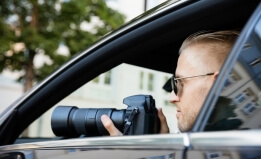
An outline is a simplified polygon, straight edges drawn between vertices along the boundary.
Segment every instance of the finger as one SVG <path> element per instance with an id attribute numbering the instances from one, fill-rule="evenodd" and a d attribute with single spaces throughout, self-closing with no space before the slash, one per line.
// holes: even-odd
<path id="1" fill-rule="evenodd" d="M 110 136 L 121 136 L 122 134 L 114 125 L 111 119 L 106 115 L 102 115 L 101 118 L 101 120 L 106 130 L 109 132 Z"/>
<path id="2" fill-rule="evenodd" d="M 169 133 L 169 127 L 168 127 L 166 118 L 162 111 L 162 108 L 159 108 L 158 111 L 158 116 L 160 120 L 160 126 L 161 124 L 160 133 Z"/>

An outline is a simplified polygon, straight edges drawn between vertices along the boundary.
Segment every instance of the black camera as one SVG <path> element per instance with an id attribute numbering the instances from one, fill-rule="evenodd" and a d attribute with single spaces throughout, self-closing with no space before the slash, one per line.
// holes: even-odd
<path id="1" fill-rule="evenodd" d="M 159 119 L 157 113 L 157 109 L 155 105 L 155 101 L 152 96 L 148 95 L 136 95 L 124 98 L 123 103 L 127 105 L 127 109 L 118 110 L 114 108 L 104 108 L 100 109 L 90 108 L 78 108 L 74 106 L 60 106 L 56 107 L 52 114 L 51 121 L 52 130 L 56 136 L 72 137 L 76 137 L 81 135 L 88 136 L 95 136 L 108 135 L 107 131 L 104 127 L 101 121 L 101 116 L 104 114 L 108 115 L 112 120 L 115 126 L 125 135 L 131 135 L 152 134 L 159 133 L 160 125 Z"/>

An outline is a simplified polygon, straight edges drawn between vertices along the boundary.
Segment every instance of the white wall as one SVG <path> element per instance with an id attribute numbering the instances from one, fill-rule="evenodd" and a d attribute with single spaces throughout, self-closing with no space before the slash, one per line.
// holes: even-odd
<path id="1" fill-rule="evenodd" d="M 0 75 L 0 113 L 5 110 L 5 108 L 9 106 L 11 104 L 23 94 L 23 88 L 21 84 L 17 83 L 14 79 L 6 77 Z"/>

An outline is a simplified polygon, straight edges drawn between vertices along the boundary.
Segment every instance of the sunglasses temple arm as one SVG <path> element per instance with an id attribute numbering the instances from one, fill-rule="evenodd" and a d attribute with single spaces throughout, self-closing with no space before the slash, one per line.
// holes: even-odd
<path id="1" fill-rule="evenodd" d="M 178 78 L 173 78 L 176 80 L 181 79 L 192 78 L 196 77 L 205 76 L 214 75 L 214 73 L 207 73 L 209 74 L 199 75 L 188 77 L 186 77 L 182 78 L 184 77 Z"/>

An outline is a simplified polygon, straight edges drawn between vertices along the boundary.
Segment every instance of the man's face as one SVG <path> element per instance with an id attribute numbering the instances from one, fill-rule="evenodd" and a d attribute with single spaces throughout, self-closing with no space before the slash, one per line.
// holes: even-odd
<path id="1" fill-rule="evenodd" d="M 201 77 L 192 78 L 186 79 L 181 79 L 178 89 L 178 93 L 176 94 L 172 91 L 170 98 L 170 102 L 176 105 L 177 109 L 176 116 L 178 120 L 178 126 L 180 131 L 183 132 L 191 130 L 191 129 L 198 114 L 207 95 L 214 81 L 214 76 L 203 76 Z M 206 56 L 207 55 L 205 47 L 199 46 L 192 46 L 194 47 L 189 47 L 184 50 L 181 54 L 179 58 L 176 70 L 176 78 L 179 78 L 193 76 L 210 73 L 211 72 L 204 72 L 204 69 L 199 67 L 204 67 L 204 61 L 208 60 Z"/>

